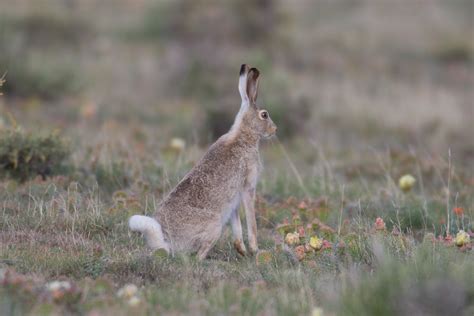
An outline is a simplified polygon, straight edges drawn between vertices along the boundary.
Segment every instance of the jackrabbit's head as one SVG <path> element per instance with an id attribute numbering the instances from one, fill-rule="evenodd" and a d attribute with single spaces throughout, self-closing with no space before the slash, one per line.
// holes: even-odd
<path id="1" fill-rule="evenodd" d="M 237 117 L 240 122 L 241 128 L 246 130 L 251 133 L 261 137 L 267 138 L 272 136 L 276 133 L 277 127 L 271 119 L 267 110 L 263 109 L 256 103 L 258 91 L 258 87 L 260 72 L 255 68 L 251 68 L 247 65 L 243 64 L 240 71 L 239 86 L 239 90 L 242 100 L 241 108 Z"/>

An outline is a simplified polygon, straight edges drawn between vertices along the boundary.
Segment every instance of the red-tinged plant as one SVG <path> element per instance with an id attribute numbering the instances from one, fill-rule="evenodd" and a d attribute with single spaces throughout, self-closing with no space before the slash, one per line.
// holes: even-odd
<path id="1" fill-rule="evenodd" d="M 453 210 L 454 214 L 456 214 L 458 216 L 462 216 L 464 213 L 464 209 L 461 207 L 454 207 Z"/>

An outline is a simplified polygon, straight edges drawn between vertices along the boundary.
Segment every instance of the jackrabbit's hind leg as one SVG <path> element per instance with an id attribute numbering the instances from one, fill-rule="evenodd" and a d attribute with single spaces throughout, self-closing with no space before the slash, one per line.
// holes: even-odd
<path id="1" fill-rule="evenodd" d="M 233 244 L 238 253 L 245 257 L 246 254 L 246 249 L 245 245 L 243 241 L 242 228 L 239 212 L 239 208 L 237 207 L 233 212 L 231 216 L 231 225 L 233 236 Z"/>
<path id="2" fill-rule="evenodd" d="M 198 260 L 202 261 L 203 260 L 206 258 L 209 252 L 213 247 L 215 243 L 215 241 L 213 242 L 203 242 L 200 247 L 197 254 Z"/>
<path id="3" fill-rule="evenodd" d="M 202 260 L 206 258 L 209 252 L 213 247 L 220 237 L 221 235 L 222 230 L 222 226 L 217 225 L 215 223 L 208 225 L 207 229 L 205 229 L 206 233 L 206 234 L 202 236 L 201 235 L 200 245 L 197 253 L 199 261 L 200 260 Z"/>
<path id="4" fill-rule="evenodd" d="M 256 221 L 254 204 L 255 196 L 255 189 L 250 188 L 244 191 L 242 195 L 243 204 L 245 209 L 246 218 L 248 231 L 247 230 L 250 252 L 255 255 L 258 251 L 257 234 L 257 226 Z"/>

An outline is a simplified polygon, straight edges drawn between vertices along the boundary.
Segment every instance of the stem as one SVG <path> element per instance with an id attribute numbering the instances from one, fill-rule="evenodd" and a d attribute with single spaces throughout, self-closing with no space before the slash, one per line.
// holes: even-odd
<path id="1" fill-rule="evenodd" d="M 451 172 L 451 150 L 449 147 L 448 154 L 448 174 L 447 193 L 446 203 L 447 221 L 446 236 L 449 236 L 450 234 L 450 192 Z"/>
<path id="2" fill-rule="evenodd" d="M 345 188 L 344 183 L 342 186 L 341 201 L 340 213 L 339 218 L 338 233 L 338 237 L 340 237 L 340 233 L 342 224 L 342 219 L 344 204 L 344 194 Z"/>

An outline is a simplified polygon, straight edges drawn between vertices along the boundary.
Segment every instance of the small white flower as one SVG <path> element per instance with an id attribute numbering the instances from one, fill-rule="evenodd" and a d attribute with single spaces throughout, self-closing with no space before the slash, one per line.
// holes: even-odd
<path id="1" fill-rule="evenodd" d="M 50 292 L 62 290 L 67 290 L 71 289 L 71 284 L 67 281 L 53 281 L 51 282 L 46 284 L 46 287 Z"/>
<path id="2" fill-rule="evenodd" d="M 126 284 L 117 292 L 117 296 L 121 298 L 127 299 L 131 299 L 133 297 L 137 294 L 138 290 L 137 286 L 133 284 Z"/>

